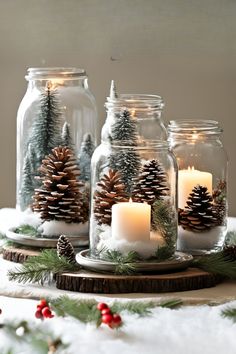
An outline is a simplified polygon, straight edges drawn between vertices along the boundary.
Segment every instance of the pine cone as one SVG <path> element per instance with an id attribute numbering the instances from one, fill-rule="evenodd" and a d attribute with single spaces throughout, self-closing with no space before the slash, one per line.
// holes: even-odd
<path id="1" fill-rule="evenodd" d="M 213 208 L 212 198 L 208 191 L 206 187 L 203 187 L 199 185 L 194 187 L 192 192 L 189 197 L 187 202 L 187 206 L 184 210 L 179 208 L 179 223 L 184 229 L 189 230 L 195 232 L 200 232 L 205 230 L 209 230 L 217 224 L 216 214 Z"/>
<path id="2" fill-rule="evenodd" d="M 104 224 L 111 225 L 111 209 L 114 204 L 127 201 L 128 199 L 127 195 L 125 191 L 125 185 L 121 181 L 121 176 L 119 172 L 109 169 L 108 173 L 103 175 L 100 182 L 97 183 L 97 188 L 94 194 L 94 213 L 99 225 Z"/>
<path id="3" fill-rule="evenodd" d="M 135 186 L 132 193 L 132 197 L 135 202 L 145 202 L 151 205 L 158 199 L 168 194 L 169 190 L 167 180 L 167 176 L 161 164 L 157 160 L 153 159 L 145 163 L 142 168 L 140 174 L 134 181 Z"/>
<path id="4" fill-rule="evenodd" d="M 80 173 L 74 156 L 72 150 L 67 147 L 57 147 L 53 149 L 51 154 L 45 157 L 39 170 L 42 176 L 36 178 L 42 182 L 41 188 L 37 188 L 33 197 L 34 201 L 32 207 L 33 211 L 38 212 L 43 220 L 53 220 L 64 221 L 68 223 L 75 222 L 86 222 L 88 219 L 88 209 L 85 213 L 84 206 L 83 195 L 80 189 L 84 190 L 84 184 L 80 181 L 76 180 Z"/>
<path id="5" fill-rule="evenodd" d="M 225 224 L 226 217 L 226 213 L 227 209 L 225 204 L 213 204 L 213 210 L 215 213 L 216 220 L 216 224 L 217 226 L 221 226 Z"/>
<path id="6" fill-rule="evenodd" d="M 65 257 L 69 262 L 70 263 L 74 263 L 75 261 L 75 254 L 74 249 L 71 243 L 65 235 L 61 235 L 58 240 L 57 245 L 57 251 L 58 257 Z"/>
<path id="7" fill-rule="evenodd" d="M 223 255 L 228 259 L 233 260 L 231 261 L 236 261 L 236 245 L 225 245 L 223 249 Z"/>

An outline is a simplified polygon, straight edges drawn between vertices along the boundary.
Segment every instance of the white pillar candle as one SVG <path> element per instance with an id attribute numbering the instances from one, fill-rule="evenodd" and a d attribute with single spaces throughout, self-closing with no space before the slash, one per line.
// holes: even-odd
<path id="1" fill-rule="evenodd" d="M 151 206 L 145 203 L 138 203 L 130 201 L 131 202 L 124 202 L 116 204 L 112 206 L 112 237 L 119 239 L 124 239 L 130 242 L 139 241 L 150 241 L 150 230 L 151 210 Z"/>
<path id="2" fill-rule="evenodd" d="M 212 194 L 212 174 L 208 172 L 198 171 L 200 170 L 195 170 L 193 166 L 192 168 L 188 167 L 190 168 L 184 170 L 180 170 L 178 176 L 178 207 L 182 209 L 186 208 L 186 203 L 190 194 L 195 186 L 200 185 L 204 187 L 207 187 L 209 193 Z"/>

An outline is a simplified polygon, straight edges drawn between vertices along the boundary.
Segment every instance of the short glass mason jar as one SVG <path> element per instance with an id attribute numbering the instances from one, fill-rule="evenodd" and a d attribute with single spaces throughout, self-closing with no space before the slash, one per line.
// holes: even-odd
<path id="1" fill-rule="evenodd" d="M 91 169 L 92 173 L 91 178 L 92 185 L 91 190 L 90 246 L 90 256 L 107 261 L 114 261 L 113 256 L 122 255 L 126 256 L 134 251 L 138 261 L 151 259 L 158 262 L 171 258 L 174 254 L 176 248 L 177 226 L 176 191 L 176 181 L 177 167 L 175 159 L 169 150 L 167 142 L 159 140 L 147 140 L 140 143 L 134 143 L 133 136 L 130 132 L 130 140 L 112 140 L 103 142 L 95 151 L 93 155 Z"/>
<path id="2" fill-rule="evenodd" d="M 222 130 L 219 126 L 218 122 L 210 120 L 181 120 L 179 121 L 171 121 L 168 127 L 170 147 L 175 155 L 177 160 L 179 170 L 178 175 L 178 233 L 177 250 L 189 252 L 194 255 L 202 254 L 217 250 L 222 247 L 227 231 L 227 212 L 228 208 L 227 199 L 227 156 L 220 138 Z"/>
<path id="3" fill-rule="evenodd" d="M 28 82 L 27 90 L 18 110 L 17 119 L 17 190 L 16 201 L 17 207 L 23 210 L 27 209 L 32 203 L 32 196 L 34 189 L 34 182 L 37 171 L 44 157 L 50 153 L 52 148 L 59 146 L 67 146 L 72 149 L 79 164 L 80 172 L 80 178 L 88 187 L 90 183 L 90 162 L 92 154 L 96 145 L 97 137 L 96 131 L 97 119 L 97 113 L 95 100 L 88 86 L 88 79 L 86 73 L 83 69 L 71 68 L 30 68 L 27 72 L 26 79 Z"/>
<path id="4" fill-rule="evenodd" d="M 139 142 L 141 142 L 144 140 L 167 140 L 167 131 L 165 126 L 161 118 L 162 111 L 164 107 L 164 103 L 162 97 L 157 95 L 143 94 L 120 94 L 119 96 L 107 97 L 107 101 L 105 105 L 107 112 L 107 116 L 106 121 L 102 129 L 102 141 L 106 141 L 110 139 L 111 131 L 113 125 L 117 118 L 121 115 L 124 110 L 128 110 L 130 113 L 132 118 L 136 123 L 137 130 Z"/>

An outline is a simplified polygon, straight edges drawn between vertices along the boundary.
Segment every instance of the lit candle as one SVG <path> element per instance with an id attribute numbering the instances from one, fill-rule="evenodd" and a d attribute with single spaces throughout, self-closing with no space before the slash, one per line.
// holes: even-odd
<path id="1" fill-rule="evenodd" d="M 200 185 L 204 187 L 207 187 L 209 193 L 212 194 L 212 174 L 208 172 L 202 172 L 204 171 L 195 170 L 193 166 L 192 168 L 188 167 L 188 169 L 182 170 L 179 171 L 178 180 L 178 207 L 184 209 L 185 206 L 186 208 L 186 203 L 190 194 L 195 186 Z"/>
<path id="2" fill-rule="evenodd" d="M 112 206 L 112 237 L 121 239 L 125 239 L 130 242 L 135 241 L 150 241 L 150 230 L 151 210 L 151 206 L 145 203 L 138 203 L 130 201 L 128 202 L 124 202 L 116 204 Z"/>

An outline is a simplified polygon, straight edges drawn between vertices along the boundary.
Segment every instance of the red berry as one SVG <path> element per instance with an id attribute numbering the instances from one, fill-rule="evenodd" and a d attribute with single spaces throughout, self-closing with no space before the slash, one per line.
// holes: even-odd
<path id="1" fill-rule="evenodd" d="M 42 319 L 43 318 L 41 310 L 37 310 L 35 313 L 35 317 L 39 319 Z"/>
<path id="2" fill-rule="evenodd" d="M 112 323 L 113 319 L 113 316 L 110 314 L 105 314 L 107 315 L 103 315 L 102 318 L 102 323 L 108 324 L 108 325 Z"/>
<path id="3" fill-rule="evenodd" d="M 111 314 L 111 312 L 109 308 L 106 308 L 101 311 L 102 317 L 104 315 Z"/>
<path id="4" fill-rule="evenodd" d="M 118 314 L 114 314 L 113 317 L 113 322 L 116 326 L 120 326 L 122 321 L 121 316 Z"/>
<path id="5" fill-rule="evenodd" d="M 37 306 L 41 306 L 39 307 L 43 308 L 45 307 L 48 306 L 48 304 L 46 300 L 45 299 L 41 299 L 40 302 L 41 303 Z"/>
<path id="6" fill-rule="evenodd" d="M 50 318 L 52 314 L 50 308 L 49 307 L 45 307 L 42 309 L 42 313 L 43 317 L 48 318 Z"/>
<path id="7" fill-rule="evenodd" d="M 101 311 L 108 308 L 108 305 L 104 303 L 99 303 L 97 304 L 97 308 L 100 312 Z"/>

